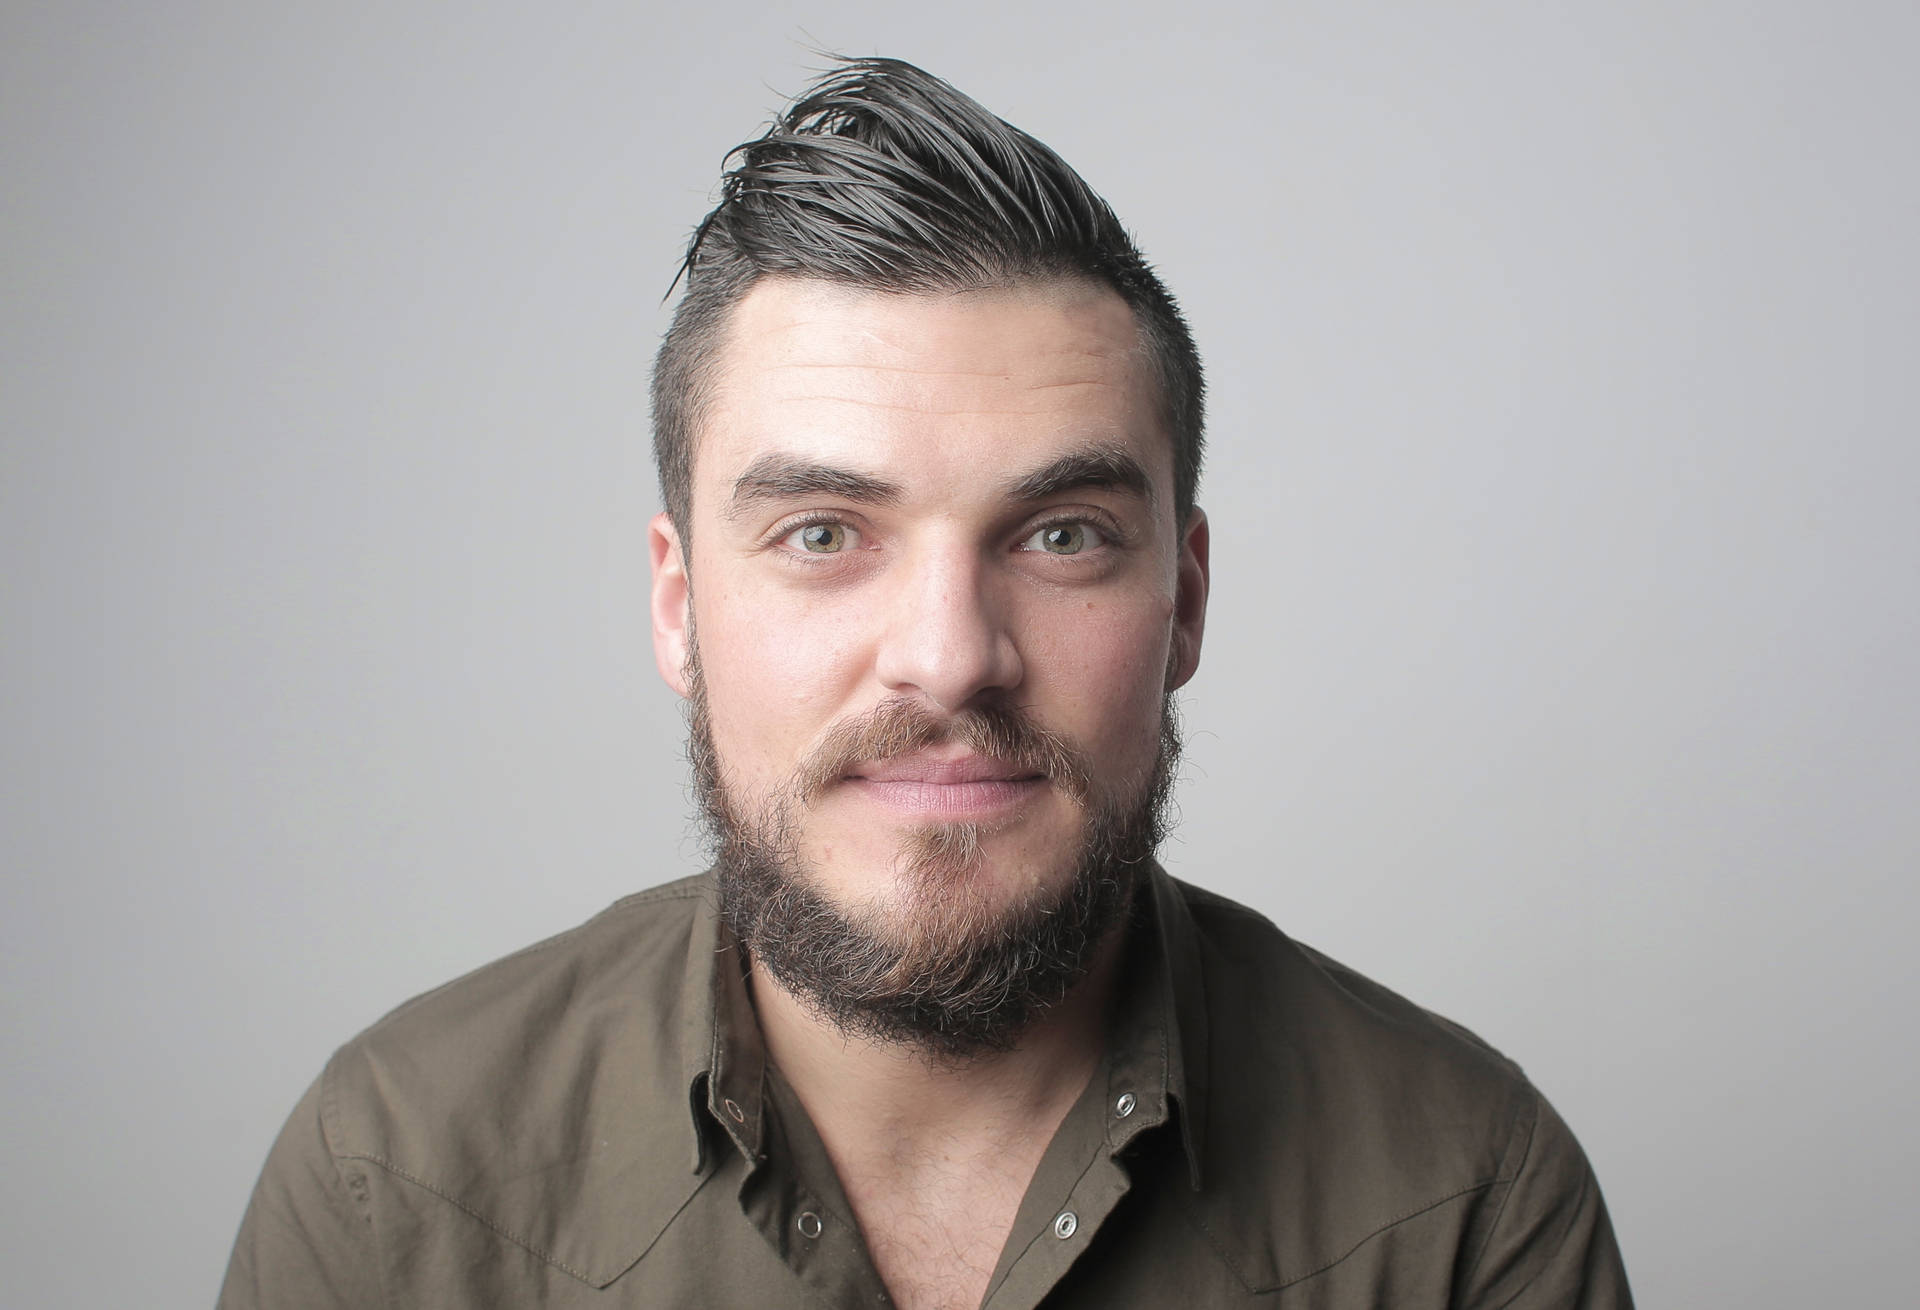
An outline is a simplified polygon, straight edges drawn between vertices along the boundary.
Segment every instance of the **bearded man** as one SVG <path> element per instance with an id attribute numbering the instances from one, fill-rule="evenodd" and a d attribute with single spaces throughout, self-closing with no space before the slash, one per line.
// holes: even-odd
<path id="1" fill-rule="evenodd" d="M 240 1233 L 222 1304 L 501 1306 L 1627 1306 L 1629 1294 L 1597 1184 L 1570 1133 L 1513 1065 L 1463 1031 L 1288 939 L 1255 913 L 1171 879 L 1153 861 L 1178 742 L 1169 697 L 1196 671 L 1208 590 L 1208 524 L 1195 502 L 1201 451 L 1201 365 L 1182 315 L 1106 204 L 1051 150 L 910 64 L 844 63 L 742 148 L 683 265 L 687 288 L 655 367 L 655 441 L 666 511 L 651 524 L 653 630 L 661 675 L 690 702 L 693 774 L 716 850 L 711 873 L 629 897 L 592 921 L 406 1005 L 338 1052 L 276 1144 Z"/>

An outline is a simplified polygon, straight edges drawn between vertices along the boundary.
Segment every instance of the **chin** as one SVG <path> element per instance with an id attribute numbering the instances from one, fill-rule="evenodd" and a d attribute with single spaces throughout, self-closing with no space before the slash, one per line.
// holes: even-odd
<path id="1" fill-rule="evenodd" d="M 950 822 L 916 825 L 901 832 L 889 849 L 860 862 L 873 872 L 856 880 L 865 888 L 842 902 L 850 913 L 898 922 L 920 915 L 963 913 L 971 918 L 1017 917 L 1050 908 L 1048 902 L 1068 895 L 1075 871 L 1086 859 L 1084 841 L 1036 842 L 1017 825 Z M 822 894 L 836 900 L 834 883 L 841 881 L 845 867 L 830 854 L 808 862 Z"/>

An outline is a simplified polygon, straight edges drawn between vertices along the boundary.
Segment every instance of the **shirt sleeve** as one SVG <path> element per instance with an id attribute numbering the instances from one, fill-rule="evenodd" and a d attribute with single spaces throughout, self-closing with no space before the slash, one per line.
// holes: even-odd
<path id="1" fill-rule="evenodd" d="M 310 1088 L 290 1117 L 269 1154 L 242 1221 L 218 1303 L 219 1310 L 321 1310 L 332 1307 L 363 1309 L 387 1304 L 380 1283 L 365 1179 L 358 1161 L 337 1159 L 328 1145 L 322 1115 L 324 1077 Z"/>
<path id="2" fill-rule="evenodd" d="M 1544 1098 L 1535 1095 L 1535 1121 L 1523 1140 L 1518 1167 L 1512 1172 L 1485 1243 L 1467 1278 L 1462 1304 L 1472 1310 L 1631 1310 L 1632 1300 L 1625 1271 L 1597 1179 L 1571 1131 Z"/>

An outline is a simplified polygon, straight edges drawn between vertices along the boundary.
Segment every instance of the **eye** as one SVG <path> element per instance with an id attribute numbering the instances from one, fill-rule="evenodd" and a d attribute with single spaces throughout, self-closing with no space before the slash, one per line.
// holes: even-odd
<path id="1" fill-rule="evenodd" d="M 1106 544 L 1106 538 L 1092 525 L 1080 520 L 1050 524 L 1040 529 L 1022 543 L 1022 549 L 1039 551 L 1060 556 L 1070 556 Z"/>
<path id="2" fill-rule="evenodd" d="M 783 543 L 796 550 L 812 554 L 834 554 L 850 549 L 857 539 L 856 535 L 848 525 L 835 521 L 821 521 L 803 525 L 788 534 Z"/>

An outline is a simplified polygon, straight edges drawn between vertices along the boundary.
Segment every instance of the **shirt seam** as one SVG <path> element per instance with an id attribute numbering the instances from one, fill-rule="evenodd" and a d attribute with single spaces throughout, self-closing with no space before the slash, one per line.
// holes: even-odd
<path id="1" fill-rule="evenodd" d="M 388 1281 L 386 1263 L 381 1256 L 380 1234 L 374 1219 L 371 1195 L 363 1173 L 357 1180 L 360 1184 L 356 1189 L 343 1166 L 345 1161 L 355 1158 L 352 1154 L 335 1150 L 333 1124 L 337 1117 L 335 1101 L 336 1085 L 330 1064 L 322 1073 L 319 1115 L 321 1134 L 327 1148 L 335 1175 L 346 1188 L 348 1196 L 367 1226 L 367 1240 L 373 1251 L 373 1276 L 379 1287 L 382 1305 L 391 1306 L 394 1300 Z"/>
<path id="2" fill-rule="evenodd" d="M 557 1268 L 584 1282 L 593 1283 L 592 1275 L 574 1267 L 556 1255 L 507 1229 L 450 1194 L 388 1160 L 372 1154 L 355 1154 L 347 1157 L 361 1159 L 378 1166 L 395 1176 L 416 1186 L 453 1206 L 486 1228 Z"/>
<path id="3" fill-rule="evenodd" d="M 462 1212 L 485 1228 L 556 1268 L 597 1289 L 611 1282 L 646 1256 L 704 1185 L 705 1179 L 689 1193 L 650 1241 L 618 1270 L 604 1280 L 569 1263 L 555 1254 L 490 1219 L 464 1202 L 389 1160 L 371 1153 L 353 1152 L 340 1158 L 363 1160 L 379 1167 L 396 1177 L 418 1187 Z"/>
<path id="4" fill-rule="evenodd" d="M 1579 1220 L 1580 1206 L 1576 1204 L 1567 1206 L 1567 1219 L 1548 1248 L 1555 1251 L 1563 1249 L 1565 1242 Z M 1550 1270 L 1550 1264 L 1545 1264 L 1536 1270 L 1497 1310 L 1507 1310 L 1531 1289 Z M 1501 1209 L 1489 1231 L 1480 1256 L 1476 1260 L 1468 1279 L 1469 1285 L 1487 1248 L 1490 1248 L 1500 1217 L 1518 1181 L 1520 1170 L 1516 1168 L 1507 1197 L 1503 1199 Z M 1533 1127 L 1529 1134 L 1527 1151 L 1521 1169 L 1531 1154 L 1531 1148 L 1538 1135 L 1539 1116 L 1544 1108 L 1544 1098 L 1536 1091 L 1536 1115 Z M 1581 1178 L 1580 1197 L 1584 1198 L 1589 1189 L 1597 1185 L 1591 1170 L 1587 1169 Z"/>
<path id="5" fill-rule="evenodd" d="M 1486 1231 L 1466 1271 L 1465 1286 L 1471 1286 L 1478 1273 L 1513 1195 L 1514 1187 L 1530 1156 L 1540 1121 L 1541 1099 L 1537 1090 L 1534 1094 L 1533 1115 L 1525 1130 L 1525 1141 L 1520 1150 L 1520 1157 L 1513 1169 L 1493 1181 L 1506 1184 L 1506 1189 L 1501 1197 Z M 1519 1124 L 1514 1131 L 1519 1132 Z"/>
<path id="6" fill-rule="evenodd" d="M 1200 1216 L 1188 1209 L 1187 1216 L 1222 1261 L 1249 1292 L 1260 1293 L 1282 1290 L 1326 1273 L 1352 1257 L 1373 1240 L 1391 1229 L 1447 1204 L 1496 1185 L 1503 1180 L 1499 1177 L 1478 1182 L 1404 1212 L 1358 1239 L 1344 1252 L 1323 1264 L 1296 1275 L 1282 1275 L 1273 1283 L 1257 1284 L 1245 1274 L 1229 1254 L 1219 1237 Z"/>
<path id="7" fill-rule="evenodd" d="M 981 1305 L 987 1305 L 1012 1278 L 1019 1265 L 1028 1258 L 1051 1230 L 1051 1226 L 1043 1224 L 1040 1229 L 1032 1234 L 1020 1252 L 1008 1266 L 1005 1275 L 989 1289 Z M 1105 1158 L 1110 1165 L 1119 1169 L 1110 1156 L 1096 1150 L 1077 1175 L 1068 1189 L 1062 1205 L 1071 1204 L 1073 1196 L 1096 1166 Z M 1102 1227 L 1112 1216 L 1111 1211 L 1116 1205 L 1100 1223 Z M 1129 1186 L 1122 1189 L 1122 1197 L 1130 1190 Z"/>
<path id="8" fill-rule="evenodd" d="M 1496 1310 L 1508 1310 L 1533 1288 L 1550 1270 L 1550 1266 L 1543 1265 L 1530 1276 L 1522 1286 L 1515 1290 L 1514 1294 L 1501 1304 Z M 1568 1224 L 1553 1245 L 1553 1249 L 1559 1250 L 1577 1218 L 1577 1207 L 1575 1213 L 1569 1217 Z M 1582 1191 L 1587 1189 L 1583 1182 Z"/>

